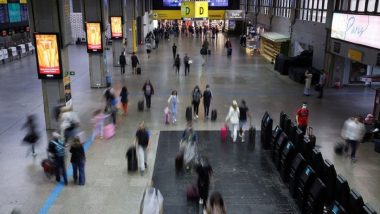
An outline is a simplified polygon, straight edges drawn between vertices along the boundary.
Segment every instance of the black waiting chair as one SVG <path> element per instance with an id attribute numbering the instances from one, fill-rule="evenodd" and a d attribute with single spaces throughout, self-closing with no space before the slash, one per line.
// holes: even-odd
<path id="1" fill-rule="evenodd" d="M 311 165 L 312 167 L 315 171 L 318 177 L 322 177 L 323 172 L 324 162 L 323 157 L 319 149 L 315 148 L 312 150 Z"/>
<path id="2" fill-rule="evenodd" d="M 346 214 L 346 213 L 345 209 L 341 206 L 339 202 L 335 201 L 333 201 L 333 202 L 329 208 L 328 207 L 327 214 Z"/>
<path id="3" fill-rule="evenodd" d="M 351 189 L 349 196 L 348 202 L 347 213 L 350 214 L 355 214 L 362 213 L 362 211 L 364 204 L 362 197 L 355 189 Z"/>
<path id="4" fill-rule="evenodd" d="M 296 191 L 296 201 L 298 205 L 302 212 L 304 209 L 304 205 L 306 201 L 306 198 L 309 193 L 311 185 L 312 185 L 317 177 L 316 173 L 315 172 L 309 164 L 308 166 L 306 166 L 300 175 L 300 177 L 297 184 Z"/>
<path id="5" fill-rule="evenodd" d="M 326 187 L 322 181 L 321 179 L 317 178 L 312 185 L 303 208 L 302 209 L 302 213 L 313 214 L 322 214 L 324 210 Z"/>
<path id="6" fill-rule="evenodd" d="M 293 159 L 289 174 L 289 190 L 292 197 L 295 198 L 296 196 L 296 190 L 300 175 L 303 171 L 306 165 L 306 162 L 303 156 L 302 156 L 299 152 L 294 159 Z"/>
<path id="7" fill-rule="evenodd" d="M 349 197 L 350 193 L 350 188 L 348 183 L 345 177 L 341 175 L 338 175 L 336 179 L 335 192 L 335 200 L 339 202 L 341 206 L 343 206 L 347 211 Z"/>
<path id="8" fill-rule="evenodd" d="M 326 186 L 327 188 L 326 192 L 326 196 L 325 205 L 328 206 L 335 200 L 335 190 L 336 180 L 337 174 L 334 166 L 329 160 L 325 159 L 323 163 L 323 169 L 322 176 L 320 177 L 323 182 Z"/>

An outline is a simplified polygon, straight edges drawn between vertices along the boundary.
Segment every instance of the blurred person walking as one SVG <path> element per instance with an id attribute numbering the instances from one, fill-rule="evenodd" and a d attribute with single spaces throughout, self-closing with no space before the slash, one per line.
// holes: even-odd
<path id="1" fill-rule="evenodd" d="M 177 51 L 177 47 L 175 43 L 173 43 L 172 50 L 173 55 L 173 59 L 175 59 Z"/>
<path id="2" fill-rule="evenodd" d="M 146 43 L 146 50 L 148 58 L 149 60 L 151 52 L 152 48 L 152 44 L 150 43 Z"/>
<path id="3" fill-rule="evenodd" d="M 138 57 L 137 57 L 135 52 L 133 52 L 131 57 L 132 73 L 133 74 L 137 74 L 136 68 L 137 70 L 137 65 L 141 64 L 140 63 L 138 59 Z"/>
<path id="4" fill-rule="evenodd" d="M 24 142 L 30 145 L 30 149 L 27 151 L 26 156 L 28 156 L 30 152 L 34 158 L 37 154 L 35 151 L 35 146 L 39 139 L 39 134 L 37 130 L 37 125 L 36 116 L 34 115 L 29 115 L 25 123 L 22 128 L 23 129 L 27 129 L 27 133 L 25 137 L 23 138 L 23 142 Z"/>
<path id="5" fill-rule="evenodd" d="M 174 64 L 174 65 L 176 72 L 177 75 L 179 75 L 181 63 L 181 60 L 179 55 L 178 53 L 175 59 Z"/>
<path id="6" fill-rule="evenodd" d="M 78 184 L 79 185 L 84 185 L 85 183 L 85 169 L 84 171 L 85 163 L 85 152 L 83 146 L 78 138 L 76 138 L 73 143 L 70 149 L 71 156 L 71 160 L 73 171 L 73 175 L 74 183 Z M 79 174 L 79 181 L 78 178 L 78 172 Z"/>
<path id="7" fill-rule="evenodd" d="M 200 101 L 202 97 L 202 93 L 199 88 L 199 86 L 195 86 L 194 90 L 193 88 L 192 97 L 192 101 L 194 112 L 194 119 L 198 119 L 198 117 Z"/>
<path id="8" fill-rule="evenodd" d="M 323 69 L 322 68 L 320 75 L 318 86 L 318 88 L 319 94 L 317 98 L 321 99 L 322 97 L 323 99 L 323 93 L 324 87 L 326 83 L 326 75 Z"/>
<path id="9" fill-rule="evenodd" d="M 362 141 L 365 133 L 365 127 L 363 123 L 361 122 L 359 118 L 355 117 L 351 117 L 345 121 L 341 134 L 342 138 L 346 140 L 346 143 L 345 150 L 348 154 L 349 146 L 351 149 L 351 154 L 350 156 L 352 161 L 355 162 L 357 161 L 356 157 L 356 153 L 358 145 L 358 143 Z"/>
<path id="10" fill-rule="evenodd" d="M 306 69 L 305 76 L 305 82 L 304 95 L 306 96 L 310 96 L 310 92 L 312 77 L 313 75 L 307 70 Z"/>
<path id="11" fill-rule="evenodd" d="M 127 115 L 128 111 L 128 94 L 129 96 L 128 90 L 126 86 L 123 86 L 120 94 L 120 99 L 124 113 L 124 115 Z"/>
<path id="12" fill-rule="evenodd" d="M 186 52 L 184 59 L 185 71 L 185 76 L 187 76 L 190 72 L 190 66 L 191 62 L 190 57 L 189 58 Z"/>
<path id="13" fill-rule="evenodd" d="M 139 126 L 137 131 L 136 131 L 134 144 L 135 144 L 137 149 L 137 153 L 141 176 L 145 175 L 144 174 L 144 172 L 147 167 L 147 155 L 146 150 L 149 144 L 149 134 L 145 127 L 144 122 L 145 121 L 142 121 Z"/>
<path id="14" fill-rule="evenodd" d="M 244 130 L 246 130 L 246 126 L 248 117 L 251 118 L 248 107 L 247 108 L 246 103 L 244 99 L 243 101 L 242 99 L 241 104 L 239 107 L 239 113 L 240 111 L 239 118 L 239 130 L 241 137 L 243 143 L 244 141 Z"/>
<path id="15" fill-rule="evenodd" d="M 122 52 L 119 58 L 119 63 L 121 70 L 121 75 L 125 74 L 126 56 L 125 58 L 124 52 Z"/>
<path id="16" fill-rule="evenodd" d="M 146 101 L 146 105 L 149 110 L 151 106 L 151 96 L 154 95 L 154 89 L 149 79 L 144 83 L 142 90 L 144 94 Z"/>
<path id="17" fill-rule="evenodd" d="M 209 110 L 212 98 L 213 97 L 212 94 L 211 90 L 209 85 L 206 85 L 206 88 L 204 92 L 203 93 L 203 97 L 204 111 L 204 115 L 206 119 L 209 118 Z"/>
<path id="18" fill-rule="evenodd" d="M 65 144 L 76 136 L 78 132 L 78 128 L 80 124 L 80 121 L 78 115 L 73 111 L 71 106 L 69 107 L 64 107 L 62 108 L 62 112 L 60 118 L 61 123 L 60 126 L 60 137 L 61 135 L 63 141 Z"/>
<path id="19" fill-rule="evenodd" d="M 199 192 L 200 200 L 199 199 L 199 204 L 203 205 L 203 203 L 205 208 L 208 197 L 210 182 L 210 178 L 213 172 L 212 168 L 209 163 L 208 159 L 206 157 L 202 157 L 200 160 L 200 164 L 197 164 L 195 168 L 195 170 L 198 176 L 197 180 L 197 184 Z"/>
<path id="20" fill-rule="evenodd" d="M 230 122 L 232 127 L 232 135 L 233 143 L 235 143 L 237 138 L 237 134 L 239 127 L 239 116 L 240 114 L 238 105 L 236 101 L 237 100 L 233 100 L 232 105 L 230 108 L 225 120 L 226 122 Z"/>
<path id="21" fill-rule="evenodd" d="M 173 90 L 168 100 L 169 108 L 171 113 L 172 123 L 175 124 L 177 120 L 176 121 L 177 112 L 177 108 L 179 100 L 178 98 L 177 91 L 175 90 Z"/>
<path id="22" fill-rule="evenodd" d="M 52 140 L 49 143 L 48 147 L 48 151 L 52 154 L 55 166 L 55 170 L 56 180 L 57 182 L 61 182 L 60 181 L 61 173 L 64 180 L 64 184 L 66 185 L 68 184 L 66 171 L 65 162 L 65 149 L 64 142 L 60 139 L 61 137 L 57 132 L 53 132 L 52 136 L 53 136 Z"/>

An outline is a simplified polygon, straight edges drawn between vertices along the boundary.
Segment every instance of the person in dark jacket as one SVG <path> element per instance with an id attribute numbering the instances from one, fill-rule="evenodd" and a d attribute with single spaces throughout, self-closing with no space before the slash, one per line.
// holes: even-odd
<path id="1" fill-rule="evenodd" d="M 35 152 L 35 144 L 38 142 L 39 138 L 39 134 L 37 130 L 37 124 L 35 115 L 29 115 L 26 122 L 23 126 L 23 128 L 27 129 L 27 133 L 23 140 L 26 143 L 31 145 L 31 151 L 34 158 L 37 154 Z M 27 156 L 30 154 L 29 149 L 26 155 Z"/>
<path id="2" fill-rule="evenodd" d="M 122 91 L 121 89 L 120 98 L 122 99 L 120 99 L 123 109 L 125 115 L 127 115 L 128 109 L 128 91 L 126 86 L 123 86 Z"/>
<path id="3" fill-rule="evenodd" d="M 190 69 L 190 58 L 186 53 L 184 59 L 185 73 L 185 77 L 188 73 L 189 75 Z"/>
<path id="4" fill-rule="evenodd" d="M 177 47 L 175 43 L 173 43 L 172 50 L 173 55 L 173 59 L 175 59 L 177 51 Z"/>
<path id="5" fill-rule="evenodd" d="M 64 180 L 64 184 L 66 185 L 68 184 L 66 171 L 65 164 L 65 148 L 64 143 L 61 139 L 61 136 L 56 132 L 55 132 L 51 135 L 53 135 L 53 139 L 49 142 L 48 148 L 49 154 L 50 152 L 53 156 L 55 168 L 56 180 L 58 182 L 60 182 L 60 178 L 61 172 Z"/>
<path id="6" fill-rule="evenodd" d="M 179 55 L 178 53 L 175 59 L 174 64 L 176 71 L 177 74 L 179 75 L 180 68 L 181 64 L 181 60 Z"/>
<path id="7" fill-rule="evenodd" d="M 211 102 L 212 97 L 212 93 L 210 89 L 210 86 L 208 85 L 206 85 L 206 88 L 203 94 L 204 112 L 205 110 L 204 116 L 205 114 L 205 118 L 209 118 L 209 109 Z"/>
<path id="8" fill-rule="evenodd" d="M 151 97 L 154 93 L 154 90 L 152 85 L 150 81 L 151 80 L 146 80 L 146 81 L 142 89 L 142 90 L 144 93 L 146 100 L 146 104 L 147 108 L 150 108 L 151 106 Z"/>
<path id="9" fill-rule="evenodd" d="M 213 172 L 212 168 L 209 163 L 207 158 L 206 157 L 202 157 L 199 164 L 196 165 L 195 170 L 198 176 L 197 180 L 197 184 L 199 192 L 200 201 L 199 202 L 200 204 L 204 204 L 206 207 L 206 204 L 208 197 L 210 181 L 210 178 Z"/>
<path id="10" fill-rule="evenodd" d="M 122 76 L 125 72 L 126 58 L 124 54 L 124 52 L 122 52 L 119 58 L 119 63 L 121 70 L 121 74 Z"/>
<path id="11" fill-rule="evenodd" d="M 138 73 L 136 71 L 137 65 L 138 65 L 140 64 L 135 52 L 133 52 L 131 58 L 132 70 L 132 74 Z"/>
<path id="12" fill-rule="evenodd" d="M 193 89 L 192 96 L 192 101 L 194 112 L 194 119 L 198 119 L 199 106 L 201 98 L 202 98 L 202 94 L 201 90 L 200 90 L 198 85 Z"/>
<path id="13" fill-rule="evenodd" d="M 84 171 L 85 163 L 85 154 L 83 146 L 78 138 L 76 138 L 73 143 L 70 149 L 70 153 L 72 154 L 71 159 L 71 161 L 73 169 L 73 174 L 74 182 L 79 185 L 84 185 L 85 183 L 85 169 Z M 79 173 L 79 181 L 78 178 L 78 171 Z"/>

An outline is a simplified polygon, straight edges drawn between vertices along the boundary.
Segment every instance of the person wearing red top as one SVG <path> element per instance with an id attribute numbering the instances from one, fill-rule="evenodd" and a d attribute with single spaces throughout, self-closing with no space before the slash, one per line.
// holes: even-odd
<path id="1" fill-rule="evenodd" d="M 305 103 L 303 103 L 301 108 L 298 109 L 296 115 L 296 119 L 298 128 L 302 130 L 303 134 L 305 134 L 308 123 L 309 110 L 307 108 L 307 104 Z"/>

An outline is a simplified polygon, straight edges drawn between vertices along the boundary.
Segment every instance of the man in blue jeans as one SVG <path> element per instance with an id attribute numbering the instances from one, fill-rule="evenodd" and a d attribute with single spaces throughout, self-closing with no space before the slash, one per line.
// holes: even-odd
<path id="1" fill-rule="evenodd" d="M 54 132 L 53 135 L 53 139 L 49 142 L 49 146 L 48 148 L 49 152 L 53 154 L 55 166 L 56 181 L 60 183 L 60 176 L 62 170 L 62 175 L 64 180 L 64 184 L 67 185 L 68 184 L 66 171 L 65 164 L 65 148 L 64 144 L 62 140 L 60 140 L 61 136 L 58 133 Z"/>

